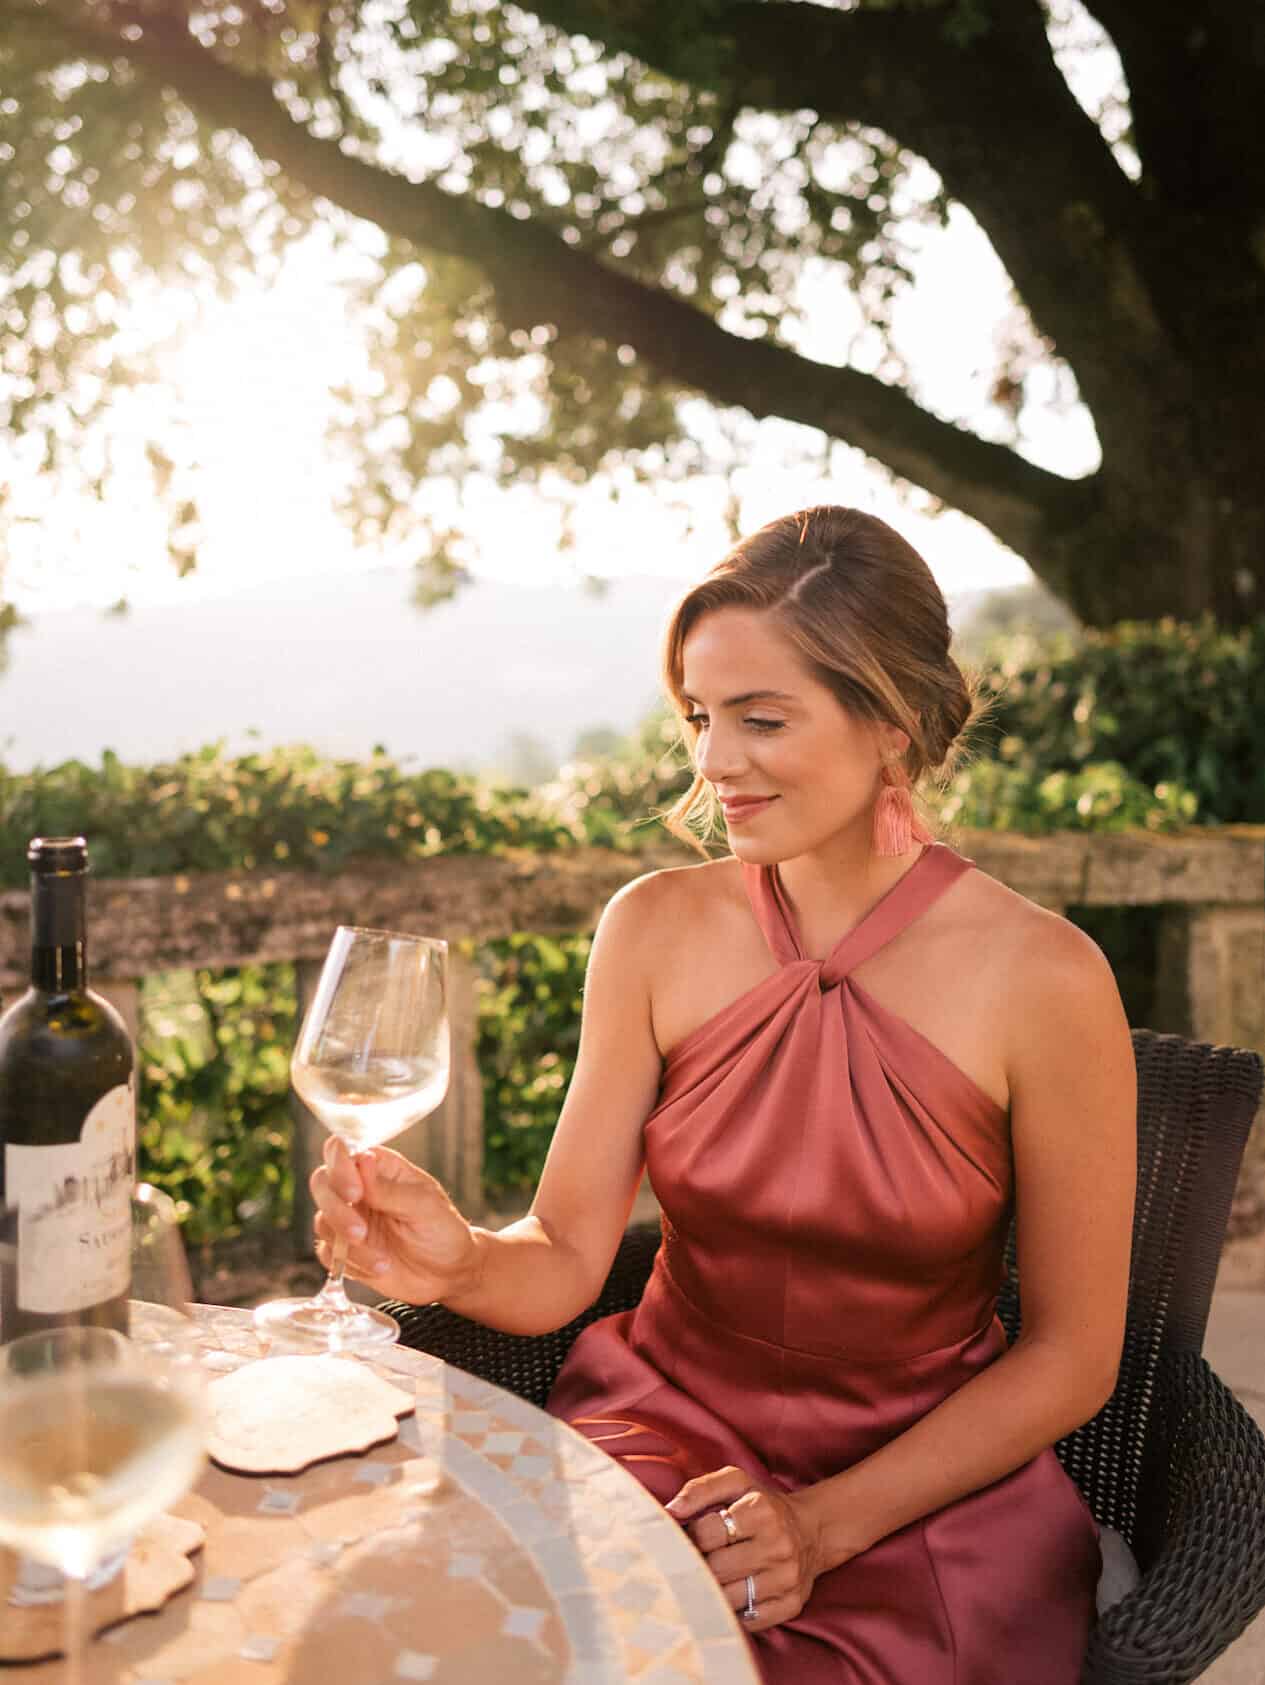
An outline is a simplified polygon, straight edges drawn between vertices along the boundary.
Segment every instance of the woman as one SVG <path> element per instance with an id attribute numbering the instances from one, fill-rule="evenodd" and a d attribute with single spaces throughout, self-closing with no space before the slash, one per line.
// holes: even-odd
<path id="1" fill-rule="evenodd" d="M 719 803 L 732 855 L 640 878 L 616 895 L 602 916 L 590 961 L 579 1060 L 530 1216 L 496 1234 L 469 1227 L 431 1177 L 384 1149 L 353 1166 L 334 1150 L 313 1180 L 322 1250 L 339 1228 L 352 1234 L 352 1273 L 398 1298 L 445 1304 L 498 1328 L 531 1334 L 564 1324 L 597 1296 L 624 1227 L 644 1163 L 664 1209 L 664 1241 L 640 1307 L 587 1328 L 564 1364 L 549 1407 L 619 1458 L 687 1528 L 751 1633 L 764 1678 L 780 1685 L 1072 1685 L 1079 1677 L 1100 1564 L 1095 1523 L 1049 1446 L 1096 1412 L 1112 1392 L 1123 1334 L 1134 1179 L 1134 1064 L 1119 997 L 1101 952 L 1074 927 L 1001 886 L 920 829 L 910 786 L 947 763 L 973 704 L 950 650 L 944 601 L 923 561 L 888 526 L 859 512 L 823 506 L 775 521 L 741 544 L 680 602 L 667 633 L 665 679 L 692 741 L 697 780 L 669 819 L 674 829 Z M 1024 1333 L 1010 1351 L 994 1314 L 1011 1211 L 1016 1212 L 1024 1293 Z"/>

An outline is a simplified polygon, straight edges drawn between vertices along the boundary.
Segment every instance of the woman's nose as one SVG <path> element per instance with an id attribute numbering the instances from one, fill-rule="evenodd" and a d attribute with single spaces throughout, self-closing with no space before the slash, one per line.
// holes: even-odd
<path id="1" fill-rule="evenodd" d="M 702 734 L 696 748 L 696 764 L 700 773 L 711 783 L 716 784 L 736 775 L 744 768 L 744 758 L 740 744 L 731 733 L 711 727 Z"/>

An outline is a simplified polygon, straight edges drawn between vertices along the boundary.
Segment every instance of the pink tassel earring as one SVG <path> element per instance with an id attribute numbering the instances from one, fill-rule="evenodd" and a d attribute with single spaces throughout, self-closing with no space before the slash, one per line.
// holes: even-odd
<path id="1" fill-rule="evenodd" d="M 932 841 L 931 835 L 915 814 L 908 780 L 888 762 L 882 770 L 883 787 L 876 804 L 873 823 L 873 850 L 878 856 L 893 857 L 908 853 L 915 842 L 922 844 Z"/>

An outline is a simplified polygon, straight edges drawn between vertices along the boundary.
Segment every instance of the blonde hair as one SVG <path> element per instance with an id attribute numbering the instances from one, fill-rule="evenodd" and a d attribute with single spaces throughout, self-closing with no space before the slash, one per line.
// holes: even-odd
<path id="1" fill-rule="evenodd" d="M 854 717 L 898 727 L 910 740 L 901 764 L 914 787 L 926 776 L 947 780 L 958 754 L 960 736 L 981 711 L 975 686 L 949 654 L 950 631 L 944 598 L 923 558 L 899 534 L 878 518 L 850 508 L 822 504 L 776 519 L 741 541 L 675 606 L 663 644 L 662 677 L 688 745 L 694 740 L 683 690 L 683 651 L 689 633 L 705 613 L 727 606 L 769 612 L 813 673 Z M 670 832 L 700 849 L 716 825 L 718 805 L 706 779 L 697 773 L 689 790 L 661 817 Z"/>

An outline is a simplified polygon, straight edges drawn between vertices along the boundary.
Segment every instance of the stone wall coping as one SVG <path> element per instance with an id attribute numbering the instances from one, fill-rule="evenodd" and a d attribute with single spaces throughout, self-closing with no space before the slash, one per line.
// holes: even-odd
<path id="1" fill-rule="evenodd" d="M 97 976 L 128 979 L 168 970 L 323 958 L 334 924 L 353 923 L 484 941 L 519 931 L 554 933 L 592 928 L 605 902 L 623 884 L 651 870 L 689 864 L 697 857 L 671 844 L 633 853 L 595 849 L 438 856 L 415 863 L 362 858 L 331 874 L 274 869 L 95 880 L 90 887 L 90 961 Z M 1265 900 L 1265 826 L 1236 825 L 1157 835 L 1139 831 L 1113 834 L 1057 833 L 1040 836 L 962 829 L 947 839 L 990 874 L 1038 903 L 1061 911 L 1070 906 L 1175 905 L 1259 908 Z M 27 974 L 28 896 L 23 890 L 0 891 L 0 990 L 21 986 Z"/>

